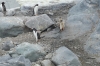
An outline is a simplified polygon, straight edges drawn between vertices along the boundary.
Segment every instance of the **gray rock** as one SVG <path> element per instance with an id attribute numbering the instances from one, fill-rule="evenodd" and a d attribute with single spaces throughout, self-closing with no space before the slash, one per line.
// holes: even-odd
<path id="1" fill-rule="evenodd" d="M 41 62 L 42 66 L 56 66 L 49 60 L 44 60 Z"/>
<path id="2" fill-rule="evenodd" d="M 90 32 L 93 27 L 95 27 L 96 23 L 98 23 L 99 18 L 98 11 L 99 6 L 98 5 L 100 4 L 96 3 L 100 0 L 93 1 L 95 0 L 83 0 L 83 1 L 77 4 L 70 9 L 68 14 L 66 24 L 65 22 L 66 26 L 65 29 L 61 34 L 62 39 L 70 39 L 71 40 L 79 37 L 85 34 Z"/>
<path id="3" fill-rule="evenodd" d="M 49 6 L 43 6 L 39 8 L 39 14 L 43 14 L 54 15 L 59 15 L 68 13 L 68 9 L 75 5 L 74 3 L 59 3 L 61 4 L 56 4 Z"/>
<path id="4" fill-rule="evenodd" d="M 59 66 L 66 66 L 66 64 L 61 64 L 63 65 L 56 65 Z"/>
<path id="5" fill-rule="evenodd" d="M 3 15 L 2 11 L 1 13 L 0 11 L 0 17 L 4 16 Z"/>
<path id="6" fill-rule="evenodd" d="M 16 8 L 7 9 L 6 16 L 14 16 L 18 14 L 17 12 L 20 11 L 20 7 L 16 7 Z"/>
<path id="7" fill-rule="evenodd" d="M 10 55 L 9 54 L 5 54 L 7 55 L 0 56 L 0 62 L 5 62 L 10 59 L 11 59 Z"/>
<path id="8" fill-rule="evenodd" d="M 58 39 L 60 34 L 59 31 L 60 31 L 59 28 L 56 27 L 55 29 L 51 30 L 46 32 L 41 35 L 42 36 L 53 38 L 57 38 Z"/>
<path id="9" fill-rule="evenodd" d="M 0 0 L 0 5 L 1 3 L 1 2 L 5 2 L 5 5 L 7 9 L 18 7 L 20 6 L 16 0 Z"/>
<path id="10" fill-rule="evenodd" d="M 29 3 L 28 5 L 22 5 L 21 8 L 21 13 L 25 16 L 32 16 L 33 14 L 33 6 L 34 8 L 33 4 L 32 7 Z"/>
<path id="11" fill-rule="evenodd" d="M 59 14 L 59 15 L 63 13 L 67 13 L 68 11 L 66 10 L 70 8 L 75 4 L 73 3 L 59 3 L 61 4 L 57 4 L 46 6 L 40 6 L 39 4 L 39 8 L 38 12 L 39 14 L 43 14 L 54 15 Z M 21 11 L 26 17 L 26 15 L 30 16 L 34 15 L 33 10 L 35 4 L 25 4 L 21 6 Z"/>
<path id="12" fill-rule="evenodd" d="M 8 63 L 0 63 L 0 66 L 13 66 Z"/>
<path id="13" fill-rule="evenodd" d="M 99 23 L 96 28 L 96 30 L 92 33 L 88 39 L 85 44 L 87 44 L 84 46 L 84 50 L 92 57 L 90 58 L 96 58 L 97 61 L 100 62 L 100 47 L 99 49 L 100 45 L 100 23 Z M 100 20 L 99 19 L 99 21 L 100 21 Z"/>
<path id="14" fill-rule="evenodd" d="M 66 66 L 81 66 L 81 64 L 77 56 L 71 51 L 67 48 L 65 47 L 61 47 L 55 51 L 53 55 L 52 60 L 56 65 L 59 65 L 66 64 Z"/>
<path id="15" fill-rule="evenodd" d="M 8 63 L 12 66 L 31 66 L 31 63 L 29 59 L 25 59 L 25 57 L 24 56 L 21 56 L 14 58 L 7 61 L 7 63 Z"/>
<path id="16" fill-rule="evenodd" d="M 34 64 L 36 65 L 32 65 L 35 66 L 42 66 L 38 64 Z"/>
<path id="17" fill-rule="evenodd" d="M 25 42 L 23 43 L 19 45 L 18 44 L 16 48 L 15 46 L 15 51 L 14 51 L 12 53 L 13 56 L 13 53 L 14 52 L 14 54 L 17 54 L 22 55 L 26 58 L 28 58 L 31 62 L 36 61 L 40 58 L 43 58 L 45 56 L 45 52 L 43 48 L 44 47 L 40 47 L 42 46 L 36 44 L 36 45 Z"/>
<path id="18" fill-rule="evenodd" d="M 15 46 L 12 41 L 7 41 L 3 43 L 2 46 L 2 50 L 9 51 L 11 49 L 9 48 L 14 48 Z"/>
<path id="19" fill-rule="evenodd" d="M 52 24 L 54 24 L 54 22 L 50 19 L 48 15 L 44 14 L 43 15 L 35 16 L 28 20 L 25 24 L 26 26 L 32 29 L 32 28 L 36 28 L 38 30 L 42 30 L 46 28 Z"/>
<path id="20" fill-rule="evenodd" d="M 21 18 L 17 17 L 1 17 L 0 22 L 0 37 L 14 36 L 18 36 L 17 35 L 24 32 L 24 27 L 23 20 Z"/>

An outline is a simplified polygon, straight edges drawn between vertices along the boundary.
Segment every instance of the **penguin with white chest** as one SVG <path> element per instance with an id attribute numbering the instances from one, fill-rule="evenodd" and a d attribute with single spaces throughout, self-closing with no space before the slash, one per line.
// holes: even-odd
<path id="1" fill-rule="evenodd" d="M 34 7 L 34 15 L 37 16 L 38 14 L 38 6 L 40 5 L 36 4 Z"/>
<path id="2" fill-rule="evenodd" d="M 35 37 L 37 43 L 41 37 L 40 38 L 40 34 L 34 27 L 33 29 L 33 33 Z"/>
<path id="3" fill-rule="evenodd" d="M 5 17 L 6 15 L 6 9 L 5 2 L 2 2 L 1 5 L 2 11 L 4 15 Z"/>

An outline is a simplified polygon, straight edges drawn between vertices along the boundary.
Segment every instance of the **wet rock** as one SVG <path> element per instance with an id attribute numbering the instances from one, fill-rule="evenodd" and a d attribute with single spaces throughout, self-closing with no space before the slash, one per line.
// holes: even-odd
<path id="1" fill-rule="evenodd" d="M 60 65 L 65 64 L 68 66 L 81 66 L 81 64 L 77 56 L 71 51 L 67 48 L 65 47 L 61 47 L 55 51 L 53 55 L 52 60 L 56 65 Z"/>
<path id="2" fill-rule="evenodd" d="M 26 58 L 28 58 L 31 62 L 35 61 L 34 62 L 38 60 L 39 58 L 43 58 L 45 56 L 45 52 L 43 48 L 44 47 L 40 47 L 42 46 L 35 44 L 37 45 L 33 44 L 32 44 L 25 42 L 23 43 L 19 45 L 18 44 L 16 48 L 15 46 L 15 51 L 12 52 L 12 56 L 14 54 L 22 55 Z"/>
<path id="3" fill-rule="evenodd" d="M 46 28 L 52 24 L 54 24 L 54 22 L 50 19 L 48 15 L 44 14 L 43 15 L 35 16 L 28 20 L 25 24 L 26 26 L 32 29 L 35 28 L 38 30 L 42 30 Z"/>
<path id="4" fill-rule="evenodd" d="M 44 60 L 41 62 L 42 66 L 56 66 L 49 60 Z"/>

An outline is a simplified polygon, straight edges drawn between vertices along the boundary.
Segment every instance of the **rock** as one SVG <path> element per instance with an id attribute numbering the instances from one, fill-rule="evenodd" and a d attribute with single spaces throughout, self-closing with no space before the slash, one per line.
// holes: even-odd
<path id="1" fill-rule="evenodd" d="M 29 59 L 25 59 L 25 57 L 24 56 L 21 56 L 14 58 L 7 61 L 11 66 L 31 66 L 31 63 Z"/>
<path id="2" fill-rule="evenodd" d="M 99 18 L 98 11 L 99 6 L 97 5 L 99 5 L 98 2 L 100 0 L 93 1 L 95 0 L 83 0 L 83 1 L 77 4 L 70 9 L 67 17 L 65 25 L 66 25 L 65 29 L 61 34 L 61 38 L 64 39 L 68 39 L 72 40 L 77 38 L 85 34 L 90 32 L 93 27 L 95 27 L 95 26 L 98 22 Z"/>
<path id="3" fill-rule="evenodd" d="M 0 56 L 1 56 L 7 53 L 7 51 L 5 51 L 0 48 Z"/>
<path id="4" fill-rule="evenodd" d="M 0 66 L 13 66 L 8 63 L 0 63 Z"/>
<path id="5" fill-rule="evenodd" d="M 59 65 L 66 64 L 66 66 L 81 66 L 81 64 L 77 56 L 71 51 L 67 48 L 63 46 L 64 47 L 61 47 L 55 51 L 53 55 L 52 60 L 56 65 Z"/>
<path id="6" fill-rule="evenodd" d="M 8 9 L 6 13 L 6 16 L 14 16 L 15 14 L 15 10 L 13 9 Z"/>
<path id="7" fill-rule="evenodd" d="M 0 62 L 5 62 L 10 59 L 12 58 L 7 54 L 6 54 L 2 56 L 0 56 Z"/>
<path id="8" fill-rule="evenodd" d="M 15 46 L 12 41 L 7 41 L 3 43 L 2 46 L 2 50 L 9 51 L 11 49 L 9 48 L 14 48 Z"/>
<path id="9" fill-rule="evenodd" d="M 38 30 L 42 30 L 46 28 L 52 24 L 54 24 L 54 22 L 50 19 L 48 15 L 44 14 L 43 15 L 35 16 L 28 20 L 25 24 L 26 26 L 32 29 L 35 28 Z"/>
<path id="10" fill-rule="evenodd" d="M 24 32 L 24 27 L 23 20 L 21 18 L 17 17 L 1 17 L 0 22 L 0 37 L 4 37 L 13 36 L 17 36 L 19 34 Z"/>
<path id="11" fill-rule="evenodd" d="M 42 66 L 56 66 L 49 60 L 44 60 L 41 62 Z"/>
<path id="12" fill-rule="evenodd" d="M 76 4 L 73 3 L 57 3 L 59 4 L 55 4 L 47 6 L 48 5 L 43 6 L 39 4 L 39 6 L 38 13 L 41 14 L 55 15 L 59 14 L 60 16 L 63 12 L 63 14 L 67 13 L 69 8 L 70 8 L 74 5 Z M 33 11 L 34 5 L 37 3 L 33 4 L 25 4 L 21 6 L 21 11 L 26 17 L 26 15 L 30 16 L 34 15 Z"/>
<path id="13" fill-rule="evenodd" d="M 2 12 L 0 12 L 0 17 L 4 16 Z"/>
<path id="14" fill-rule="evenodd" d="M 16 7 L 16 8 L 7 9 L 6 17 L 7 16 L 17 16 L 15 15 L 19 16 L 22 14 L 20 13 L 21 14 L 17 13 L 20 11 L 21 13 L 20 7 Z"/>
<path id="15" fill-rule="evenodd" d="M 66 66 L 66 64 L 61 64 L 63 65 L 56 65 L 59 66 Z"/>
<path id="16" fill-rule="evenodd" d="M 75 5 L 74 3 L 58 3 L 60 4 L 56 4 L 47 6 L 43 6 L 39 8 L 39 14 L 43 14 L 54 15 L 58 15 L 59 13 L 59 15 L 63 14 L 67 14 L 68 13 L 68 9 Z"/>
<path id="17" fill-rule="evenodd" d="M 32 16 L 33 14 L 33 6 L 34 8 L 33 4 L 31 7 L 30 4 L 24 4 L 26 5 L 22 5 L 21 8 L 21 13 L 25 16 Z"/>
<path id="18" fill-rule="evenodd" d="M 23 43 L 19 45 L 18 44 L 16 48 L 15 46 L 15 51 L 13 51 L 12 53 L 13 56 L 13 52 L 15 53 L 14 54 L 22 55 L 26 58 L 28 58 L 31 62 L 35 61 L 34 62 L 38 60 L 39 58 L 43 58 L 45 56 L 45 52 L 43 48 L 44 47 L 40 47 L 42 46 L 35 44 L 37 45 L 33 44 L 32 44 L 25 42 Z"/>
<path id="19" fill-rule="evenodd" d="M 59 28 L 55 28 L 55 29 L 48 31 L 41 35 L 42 36 L 53 38 L 57 38 L 58 39 L 60 34 L 59 31 L 60 31 Z"/>
<path id="20" fill-rule="evenodd" d="M 46 59 L 51 59 L 53 55 L 54 54 L 50 53 L 46 55 L 45 58 Z"/>
<path id="21" fill-rule="evenodd" d="M 85 44 L 87 45 L 84 45 L 84 50 L 89 54 L 91 58 L 96 58 L 97 61 L 100 62 L 100 47 L 99 49 L 100 45 L 100 23 L 99 23 L 96 28 L 95 30 L 90 36 L 87 40 Z"/>
<path id="22" fill-rule="evenodd" d="M 31 65 L 34 66 L 42 66 L 38 64 L 34 64 L 36 65 Z"/>
<path id="23" fill-rule="evenodd" d="M 5 2 L 5 5 L 7 9 L 19 7 L 20 6 L 18 2 L 15 0 L 0 0 L 0 5 L 1 3 L 1 2 Z"/>

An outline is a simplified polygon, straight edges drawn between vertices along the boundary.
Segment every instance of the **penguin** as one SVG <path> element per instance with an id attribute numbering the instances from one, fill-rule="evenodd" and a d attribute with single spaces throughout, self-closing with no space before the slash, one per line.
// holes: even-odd
<path id="1" fill-rule="evenodd" d="M 40 34 L 34 27 L 33 29 L 33 33 L 35 37 L 37 43 L 41 37 L 40 38 Z"/>
<path id="2" fill-rule="evenodd" d="M 60 31 L 63 31 L 65 27 L 65 24 L 63 20 L 60 20 L 59 27 L 60 27 Z"/>
<path id="3" fill-rule="evenodd" d="M 34 7 L 34 15 L 37 16 L 38 14 L 38 6 L 40 5 L 36 4 Z"/>
<path id="4" fill-rule="evenodd" d="M 2 7 L 2 11 L 5 17 L 6 15 L 6 9 L 5 2 L 0 3 L 2 4 L 1 7 Z"/>

